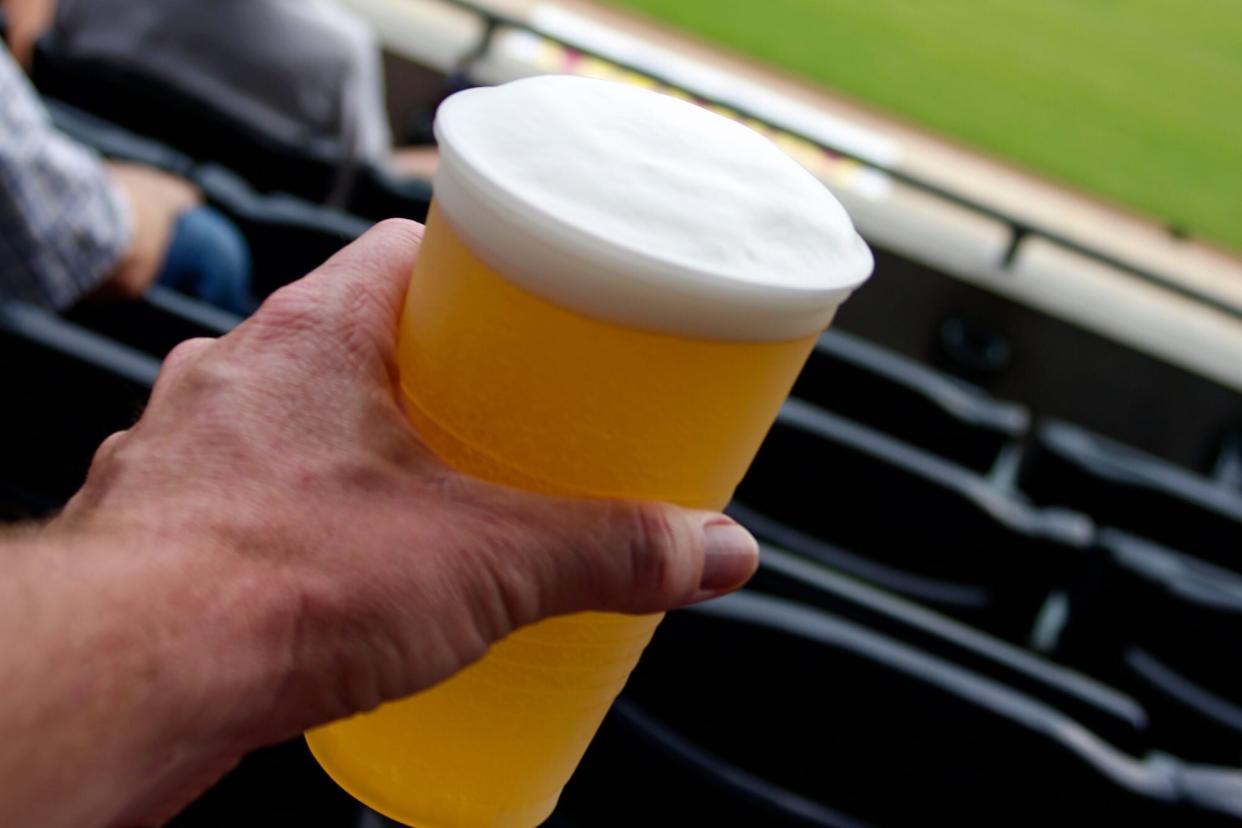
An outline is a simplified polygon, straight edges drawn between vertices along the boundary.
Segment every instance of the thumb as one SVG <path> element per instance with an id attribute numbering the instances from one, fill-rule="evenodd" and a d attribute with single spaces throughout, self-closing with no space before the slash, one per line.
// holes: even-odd
<path id="1" fill-rule="evenodd" d="M 513 626 L 520 626 L 548 616 L 588 610 L 640 613 L 658 612 L 713 598 L 743 586 L 758 567 L 758 543 L 745 529 L 721 513 L 683 509 L 660 503 L 552 498 L 496 488 L 491 492 L 503 502 L 487 505 L 493 516 L 485 542 L 491 568 Z"/>

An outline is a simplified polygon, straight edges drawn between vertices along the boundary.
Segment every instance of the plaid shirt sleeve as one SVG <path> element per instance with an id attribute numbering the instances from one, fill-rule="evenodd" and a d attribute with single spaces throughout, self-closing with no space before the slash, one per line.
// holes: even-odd
<path id="1" fill-rule="evenodd" d="M 125 205 L 112 186 L 98 157 L 56 131 L 36 94 L 4 46 L 0 44 L 0 299 L 18 299 L 61 310 L 106 280 L 121 260 L 131 238 L 131 219 Z"/>

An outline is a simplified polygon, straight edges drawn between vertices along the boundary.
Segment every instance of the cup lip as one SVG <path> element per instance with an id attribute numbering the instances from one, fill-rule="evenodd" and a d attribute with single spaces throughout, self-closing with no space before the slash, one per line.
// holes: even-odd
<path id="1" fill-rule="evenodd" d="M 875 266 L 872 252 L 851 224 L 853 252 L 848 266 L 839 270 L 831 287 L 781 282 L 758 282 L 727 271 L 708 269 L 621 243 L 557 215 L 522 195 L 508 182 L 488 174 L 457 146 L 453 111 L 473 96 L 489 94 L 495 87 L 480 87 L 456 93 L 442 103 L 433 127 L 442 157 L 434 181 L 435 198 L 455 230 L 478 247 L 479 257 L 537 295 L 591 316 L 659 332 L 728 340 L 785 340 L 797 338 L 825 329 L 843 302 L 869 278 Z M 532 250 L 554 248 L 574 272 L 572 278 L 555 279 L 514 251 L 495 249 L 501 245 L 487 235 L 506 235 L 527 240 Z M 632 296 L 646 287 L 674 296 L 683 307 L 696 302 L 702 305 L 696 319 L 640 308 Z M 603 84 L 612 82 L 568 76 L 557 78 Z M 720 116 L 731 127 L 745 128 Z M 716 316 L 716 324 L 703 317 Z"/>

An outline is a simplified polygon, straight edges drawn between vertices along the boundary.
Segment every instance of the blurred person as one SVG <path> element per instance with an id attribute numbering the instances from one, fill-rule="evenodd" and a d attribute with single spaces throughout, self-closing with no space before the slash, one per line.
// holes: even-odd
<path id="1" fill-rule="evenodd" d="M 138 297 L 155 282 L 243 315 L 252 311 L 249 249 L 237 229 L 225 217 L 200 204 L 200 195 L 190 183 L 160 171 L 129 164 L 104 163 L 90 151 L 57 132 L 33 90 L 5 48 L 0 45 L 0 299 L 19 299 L 63 311 L 88 294 Z"/>
<path id="2" fill-rule="evenodd" d="M 52 32 L 61 48 L 72 58 L 108 61 L 155 77 L 232 117 L 292 142 L 320 136 L 339 142 L 346 159 L 389 166 L 397 173 L 429 179 L 438 158 L 433 148 L 394 149 L 386 111 L 384 77 L 380 47 L 369 24 L 332 0 L 87 0 L 1 0 L 19 22 L 13 34 L 15 52 L 32 60 L 35 42 L 44 32 Z"/>
<path id="3" fill-rule="evenodd" d="M 275 293 L 252 318 L 221 339 L 185 342 L 168 357 L 139 423 L 100 446 L 83 488 L 51 523 L 0 537 L 0 734 L 0 825 L 46 828 L 162 824 L 253 749 L 432 686 L 473 662 L 512 630 L 549 616 L 590 609 L 647 614 L 715 597 L 741 585 L 757 566 L 757 544 L 747 532 L 723 515 L 652 503 L 546 497 L 467 478 L 438 462 L 411 429 L 394 391 L 396 330 L 421 239 L 420 225 L 394 220 L 378 226 L 311 275 Z"/>

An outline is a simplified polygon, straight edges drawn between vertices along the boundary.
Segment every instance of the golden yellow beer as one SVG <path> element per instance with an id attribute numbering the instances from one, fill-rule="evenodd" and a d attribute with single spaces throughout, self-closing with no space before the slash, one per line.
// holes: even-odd
<path id="1" fill-rule="evenodd" d="M 656 499 L 707 509 L 726 505 L 815 342 L 815 335 L 787 342 L 711 342 L 633 330 L 567 311 L 510 283 L 473 255 L 434 207 L 405 308 L 399 352 L 403 399 L 417 431 L 437 455 L 458 469 L 489 480 L 545 493 Z M 545 621 L 513 634 L 474 666 L 432 690 L 309 734 L 312 751 L 332 776 L 349 792 L 381 813 L 423 828 L 446 826 L 535 826 L 546 817 L 658 623 L 659 618 L 588 614 Z"/>
<path id="2" fill-rule="evenodd" d="M 415 430 L 438 456 L 461 471 L 507 485 L 542 493 L 661 500 L 691 507 L 721 509 L 732 495 L 817 338 L 818 329 L 787 339 L 755 341 L 679 335 L 604 319 L 539 295 L 479 255 L 449 212 L 434 204 L 403 314 L 398 353 L 402 399 Z M 495 646 L 480 662 L 428 691 L 311 732 L 307 739 L 318 761 L 343 788 L 377 811 L 418 828 L 533 828 L 546 818 L 661 618 L 589 613 L 553 619 L 521 629 Z"/>

